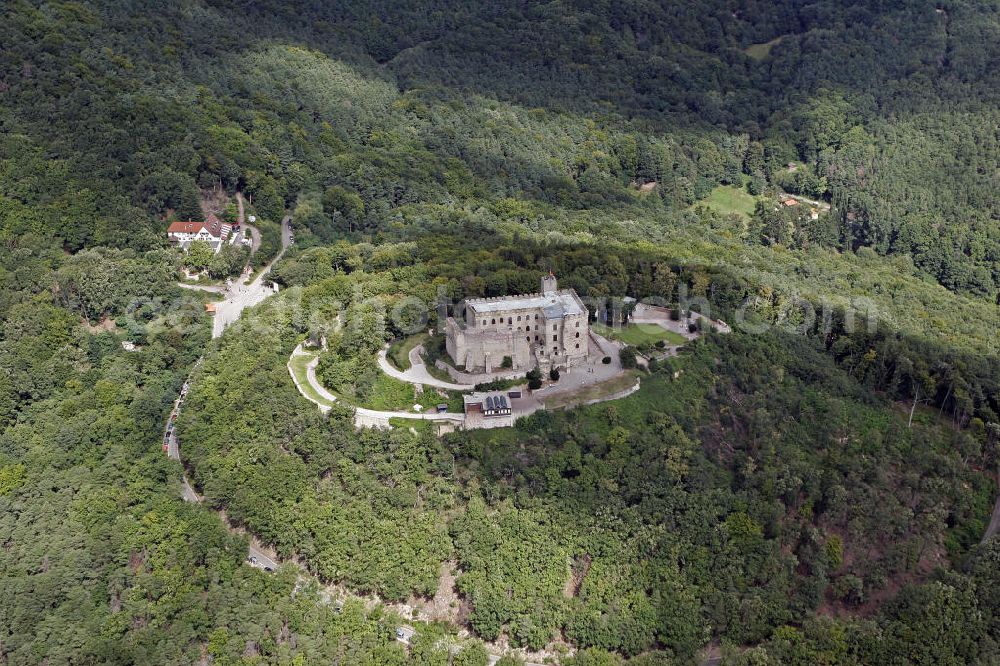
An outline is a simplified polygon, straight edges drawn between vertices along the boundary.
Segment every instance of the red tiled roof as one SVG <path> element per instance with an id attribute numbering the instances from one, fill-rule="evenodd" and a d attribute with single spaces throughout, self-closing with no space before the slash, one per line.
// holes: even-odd
<path id="1" fill-rule="evenodd" d="M 206 226 L 204 222 L 195 222 L 191 221 L 183 222 L 173 222 L 168 228 L 167 233 L 189 233 L 193 234 L 198 232 L 202 228 Z"/>
<path id="2" fill-rule="evenodd" d="M 204 224 L 206 228 L 214 237 L 222 237 L 222 221 L 212 213 L 209 213 Z"/>

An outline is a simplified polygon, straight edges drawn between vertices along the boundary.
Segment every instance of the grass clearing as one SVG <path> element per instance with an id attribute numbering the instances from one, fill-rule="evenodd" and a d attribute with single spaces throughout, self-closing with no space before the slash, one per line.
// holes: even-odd
<path id="1" fill-rule="evenodd" d="M 292 356 L 289 361 L 289 366 L 303 393 L 316 402 L 326 406 L 332 406 L 334 403 L 318 394 L 310 384 L 307 378 L 307 371 L 306 366 L 315 358 L 315 354 L 310 354 L 305 354 Z"/>
<path id="2" fill-rule="evenodd" d="M 435 365 L 425 362 L 425 367 L 431 376 L 439 380 L 452 383 L 455 383 L 456 381 L 447 370 L 440 368 Z"/>
<path id="3" fill-rule="evenodd" d="M 387 358 L 400 370 L 404 371 L 410 369 L 409 353 L 415 347 L 425 342 L 428 338 L 428 333 L 419 333 L 403 339 L 394 341 L 391 343 L 387 352 Z"/>
<path id="4" fill-rule="evenodd" d="M 461 392 L 448 391 L 447 398 L 438 394 L 432 388 L 427 388 L 419 395 L 413 385 L 389 376 L 380 371 L 366 397 L 361 398 L 353 395 L 345 395 L 340 391 L 333 390 L 328 386 L 323 386 L 345 406 L 354 406 L 383 411 L 411 411 L 414 404 L 431 407 L 441 404 L 447 404 L 449 412 L 461 412 L 464 406 Z M 325 406 L 331 406 L 335 403 L 319 395 L 307 379 L 307 366 L 319 355 L 314 352 L 306 352 L 289 358 L 289 366 L 293 375 L 301 387 L 303 393 L 315 401 Z"/>
<path id="5" fill-rule="evenodd" d="M 708 208 L 722 215 L 736 214 L 749 219 L 753 213 L 758 198 L 748 193 L 744 188 L 731 185 L 721 185 L 714 188 L 707 197 L 693 204 L 692 209 L 701 206 Z"/>
<path id="6" fill-rule="evenodd" d="M 368 396 L 360 399 L 354 399 L 358 406 L 376 410 L 391 411 L 411 410 L 414 404 L 424 404 L 429 396 L 417 396 L 412 385 L 388 376 L 380 372 Z"/>
<path id="7" fill-rule="evenodd" d="M 372 409 L 391 411 L 410 410 L 417 401 L 414 386 L 380 373 L 372 388 L 371 395 L 364 399 L 344 395 L 327 387 L 323 387 L 345 405 L 366 407 Z M 307 365 L 317 357 L 316 353 L 307 352 L 303 354 L 292 356 L 289 361 L 289 367 L 305 394 L 315 401 L 326 406 L 332 406 L 334 403 L 318 394 L 307 379 Z"/>
<path id="8" fill-rule="evenodd" d="M 684 345 L 688 340 L 677 332 L 668 330 L 657 324 L 651 323 L 632 323 L 620 328 L 612 328 L 596 322 L 590 325 L 593 331 L 602 336 L 619 340 L 629 345 L 636 346 L 647 344 L 654 344 L 662 340 L 671 345 Z"/>
<path id="9" fill-rule="evenodd" d="M 416 419 L 398 418 L 394 417 L 389 419 L 389 423 L 393 428 L 409 430 L 411 427 L 419 433 L 425 433 L 436 434 L 436 428 L 433 421 L 421 419 Z"/>
<path id="10" fill-rule="evenodd" d="M 762 60 L 769 56 L 770 53 L 774 46 L 781 42 L 784 36 L 779 36 L 767 42 L 752 44 L 743 50 L 744 54 L 756 60 Z"/>
<path id="11" fill-rule="evenodd" d="M 628 371 L 622 374 L 600 383 L 584 387 L 575 391 L 557 394 L 542 401 L 546 409 L 559 409 L 591 400 L 600 399 L 633 386 L 639 373 L 635 371 Z"/>

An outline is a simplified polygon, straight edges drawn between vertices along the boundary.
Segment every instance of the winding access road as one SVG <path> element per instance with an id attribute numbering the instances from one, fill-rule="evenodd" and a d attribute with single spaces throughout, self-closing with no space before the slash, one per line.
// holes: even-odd
<path id="1" fill-rule="evenodd" d="M 174 426 L 182 408 L 193 376 L 203 360 L 199 359 L 184 383 L 180 393 L 175 401 L 163 433 L 164 448 L 169 458 L 181 462 L 179 445 Z M 280 565 L 278 558 L 265 550 L 255 537 L 249 535 L 247 563 L 268 572 L 273 571 Z M 383 412 L 355 407 L 356 421 L 361 417 L 388 427 L 388 418 L 425 418 L 425 415 L 405 412 Z M 307 378 L 311 387 L 323 398 L 335 404 L 338 398 L 325 389 L 315 376 L 316 358 L 307 367 Z M 272 262 L 263 270 L 255 282 L 260 283 L 262 278 L 282 255 L 290 242 L 290 217 L 286 216 L 282 223 L 282 249 Z M 202 503 L 203 499 L 190 483 L 185 474 L 181 474 L 183 500 L 193 503 Z M 245 308 L 258 303 L 271 294 L 266 293 L 258 300 L 250 304 L 245 302 L 233 304 L 231 322 L 237 320 Z M 289 370 L 296 385 L 302 395 L 319 406 L 321 410 L 328 411 L 330 407 L 314 400 L 301 387 L 289 363 Z M 489 664 L 495 664 L 501 659 L 501 655 L 489 654 Z M 433 414 L 434 418 L 465 417 L 457 414 Z M 219 328 L 213 327 L 213 338 L 220 337 L 226 325 Z M 415 633 L 403 631 L 406 645 Z M 542 666 L 544 665 L 527 661 L 524 666 Z M 292 354 L 302 353 L 300 344 Z"/>
<path id="2" fill-rule="evenodd" d="M 174 426 L 183 406 L 193 373 L 201 363 L 200 358 L 184 383 L 180 394 L 175 401 L 164 434 L 164 440 L 168 457 L 181 462 L 179 444 Z M 272 571 L 278 567 L 278 562 L 251 537 L 248 547 L 248 563 L 253 566 Z M 202 503 L 203 499 L 190 483 L 185 474 L 182 474 L 182 496 L 185 501 L 192 503 Z"/>
<path id="3" fill-rule="evenodd" d="M 418 345 L 411 349 L 408 355 L 411 367 L 404 371 L 399 370 L 388 361 L 387 356 L 388 346 L 378 352 L 377 360 L 380 369 L 389 376 L 411 384 L 417 384 L 450 390 L 461 391 L 471 391 L 474 385 L 453 383 L 441 380 L 433 376 L 428 370 L 421 356 L 422 346 Z"/>
<path id="4" fill-rule="evenodd" d="M 1000 493 L 999 491 L 994 506 L 990 520 L 983 537 L 980 543 L 984 543 L 997 534 L 1000 530 Z M 1000 476 L 998 476 L 998 485 L 1000 485 Z"/>
<path id="5" fill-rule="evenodd" d="M 276 261 L 281 258 L 290 243 L 291 231 L 290 227 L 291 215 L 286 215 L 282 221 L 282 245 L 278 254 L 261 272 L 255 280 L 248 285 L 236 284 L 223 301 L 216 303 L 216 314 L 213 323 L 212 337 L 217 338 L 221 336 L 226 326 L 238 320 L 244 309 L 258 304 L 276 291 L 264 285 L 264 278 Z M 164 446 L 168 457 L 181 462 L 180 451 L 174 425 L 182 407 L 194 372 L 201 363 L 199 358 L 175 402 L 164 431 Z M 275 570 L 278 566 L 277 560 L 262 547 L 255 539 L 251 537 L 248 550 L 248 561 L 251 565 L 267 570 Z M 193 503 L 201 503 L 203 499 L 195 490 L 186 476 L 182 474 L 182 495 L 184 500 Z M 238 198 L 241 221 L 243 214 L 242 200 Z"/>
<path id="6" fill-rule="evenodd" d="M 282 231 L 281 248 L 272 261 L 265 266 L 254 280 L 248 284 L 236 283 L 230 290 L 227 298 L 215 303 L 216 311 L 214 315 L 212 337 L 217 338 L 221 336 L 225 328 L 239 319 L 244 309 L 255 306 L 276 292 L 276 288 L 272 287 L 264 282 L 272 267 L 283 255 L 290 243 L 291 231 L 290 224 L 291 216 L 286 214 L 281 223 Z"/>
<path id="7" fill-rule="evenodd" d="M 314 357 L 305 367 L 305 381 L 309 386 L 323 401 L 317 400 L 304 389 L 292 366 L 292 359 L 305 354 L 300 343 L 293 351 L 287 366 L 294 383 L 301 395 L 315 404 L 324 414 L 331 409 L 331 403 L 338 403 L 354 410 L 354 421 L 356 426 L 365 427 L 390 428 L 390 419 L 396 418 L 439 421 L 444 420 L 460 423 L 464 423 L 465 415 L 457 413 L 392 411 L 385 411 L 353 406 L 341 400 L 323 386 L 316 376 L 316 367 L 320 358 Z M 380 356 L 384 361 L 384 350 Z M 470 387 L 464 386 L 465 391 Z"/>

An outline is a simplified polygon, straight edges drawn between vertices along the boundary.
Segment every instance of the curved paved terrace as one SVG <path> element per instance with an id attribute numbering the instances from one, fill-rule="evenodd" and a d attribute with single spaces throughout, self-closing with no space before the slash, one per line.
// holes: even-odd
<path id="1" fill-rule="evenodd" d="M 320 358 L 305 351 L 300 343 L 293 351 L 287 366 L 294 383 L 301 394 L 319 407 L 322 412 L 327 413 L 335 403 L 354 410 L 355 426 L 368 427 L 390 428 L 390 418 L 437 421 L 449 421 L 459 424 L 464 422 L 465 414 L 446 412 L 422 412 L 377 410 L 350 405 L 326 389 L 318 379 L 315 371 Z M 297 373 L 295 358 L 311 357 L 305 364 L 302 373 Z M 465 386 L 466 391 L 471 387 Z"/>
<path id="2" fill-rule="evenodd" d="M 411 367 L 404 371 L 400 370 L 392 365 L 387 358 L 388 346 L 379 351 L 377 358 L 380 369 L 389 376 L 408 383 L 435 387 L 449 390 L 464 391 L 469 391 L 473 390 L 474 383 L 453 383 L 441 380 L 433 376 L 428 370 L 421 356 L 423 349 L 422 345 L 418 345 L 409 351 L 408 357 Z"/>

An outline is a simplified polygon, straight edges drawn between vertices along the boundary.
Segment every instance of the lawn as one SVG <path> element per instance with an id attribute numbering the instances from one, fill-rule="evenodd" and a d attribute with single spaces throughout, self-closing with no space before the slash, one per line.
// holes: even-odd
<path id="1" fill-rule="evenodd" d="M 333 403 L 319 395 L 312 387 L 307 380 L 306 366 L 315 358 L 315 354 L 305 354 L 301 355 L 292 356 L 289 361 L 289 365 L 303 392 L 316 402 L 326 406 L 332 406 Z"/>
<path id="2" fill-rule="evenodd" d="M 409 430 L 411 428 L 415 430 L 419 433 L 423 432 L 427 432 L 431 434 L 436 434 L 436 428 L 433 421 L 418 419 L 394 418 L 389 418 L 389 423 L 393 428 L 397 428 Z"/>
<path id="3" fill-rule="evenodd" d="M 410 411 L 415 403 L 424 404 L 424 395 L 418 400 L 413 386 L 384 374 L 380 372 L 372 388 L 370 395 L 362 399 L 352 398 L 346 400 L 354 400 L 359 406 L 371 409 L 386 411 Z"/>
<path id="4" fill-rule="evenodd" d="M 579 404 L 591 400 L 599 399 L 633 386 L 636 382 L 637 372 L 629 371 L 600 383 L 582 388 L 575 391 L 554 395 L 550 398 L 543 399 L 543 403 L 546 409 L 557 409 Z"/>
<path id="5" fill-rule="evenodd" d="M 372 392 L 367 398 L 354 401 L 361 407 L 385 411 L 411 411 L 414 404 L 419 404 L 426 408 L 435 406 L 439 404 L 448 404 L 448 412 L 461 413 L 464 408 L 464 401 L 461 392 L 447 391 L 448 397 L 441 396 L 432 388 L 426 386 L 422 394 L 417 394 L 414 386 L 410 384 L 381 373 L 375 382 Z M 349 402 L 351 398 L 341 398 Z"/>
<path id="6" fill-rule="evenodd" d="M 418 396 L 413 385 L 386 375 L 380 371 L 368 397 L 347 396 L 326 386 L 328 391 L 333 394 L 346 406 L 355 406 L 384 411 L 411 411 L 414 404 L 422 404 L 425 408 L 439 404 L 448 404 L 448 411 L 461 413 L 465 407 L 461 392 L 449 391 L 447 397 L 440 396 L 430 387 Z M 333 403 L 319 395 L 308 382 L 306 367 L 317 355 L 313 351 L 290 357 L 289 365 L 303 392 L 318 403 L 331 407 Z"/>
<path id="7" fill-rule="evenodd" d="M 707 197 L 694 203 L 692 207 L 704 206 L 722 215 L 737 214 L 748 218 L 753 214 L 758 198 L 748 193 L 744 188 L 731 185 L 721 185 L 714 188 Z"/>
<path id="8" fill-rule="evenodd" d="M 417 346 L 424 343 L 428 338 L 427 333 L 419 333 L 403 339 L 393 341 L 390 345 L 387 354 L 388 359 L 399 369 L 403 371 L 408 370 L 411 366 L 409 359 L 409 354 L 412 349 Z"/>
<path id="9" fill-rule="evenodd" d="M 748 56 L 756 60 L 763 60 L 769 55 L 772 48 L 778 44 L 784 37 L 780 36 L 767 42 L 752 44 L 742 51 Z"/>
<path id="10" fill-rule="evenodd" d="M 422 402 L 415 399 L 415 391 L 412 385 L 395 379 L 380 372 L 369 396 L 364 399 L 344 395 L 327 387 L 328 391 L 333 394 L 346 405 L 388 411 L 409 411 L 416 402 Z M 319 395 L 308 382 L 306 374 L 306 367 L 315 357 L 314 352 L 291 357 L 289 364 L 304 393 L 317 402 L 330 407 L 333 403 Z M 446 401 L 435 395 L 435 404 Z M 429 394 L 424 400 L 432 398 Z"/>
<path id="11" fill-rule="evenodd" d="M 591 326 L 592 330 L 599 335 L 619 340 L 629 345 L 638 346 L 645 344 L 654 344 L 662 340 L 669 345 L 684 345 L 688 340 L 678 333 L 668 330 L 657 324 L 647 323 L 631 323 L 622 328 L 610 328 L 606 325 L 595 322 Z"/>

